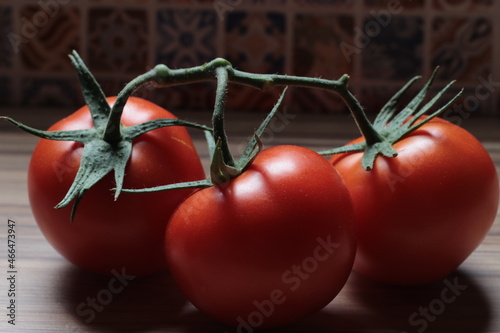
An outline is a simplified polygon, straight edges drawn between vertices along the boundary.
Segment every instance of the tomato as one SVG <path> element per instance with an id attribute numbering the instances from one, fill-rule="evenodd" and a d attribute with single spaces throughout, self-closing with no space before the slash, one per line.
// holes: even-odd
<path id="1" fill-rule="evenodd" d="M 81 200 L 74 221 L 70 222 L 71 207 L 53 209 L 63 198 L 73 182 L 79 166 L 83 148 L 82 143 L 41 139 L 34 150 L 28 170 L 28 188 L 30 204 L 38 226 L 51 245 L 63 256 L 76 265 L 91 271 L 108 274 L 113 270 L 121 272 L 124 268 L 128 274 L 137 275 L 149 274 L 166 268 L 163 243 L 166 224 L 173 211 L 193 190 L 187 190 L 136 194 L 122 193 L 115 202 L 112 189 L 116 186 L 110 173 L 88 190 Z M 141 135 L 133 141 L 132 153 L 125 170 L 124 187 L 131 188 L 148 187 L 177 182 L 203 179 L 205 175 L 199 157 L 185 128 L 176 126 L 157 129 Z M 132 97 L 125 106 L 121 121 L 126 127 L 159 118 L 175 118 L 171 113 L 148 101 Z M 87 105 L 54 125 L 48 130 L 73 130 L 92 128 L 92 120 Z M 116 98 L 107 98 L 108 103 L 113 104 Z"/>
<path id="2" fill-rule="evenodd" d="M 361 165 L 362 153 L 346 153 L 333 156 L 330 161 L 338 169 L 351 193 L 355 209 L 357 224 L 358 246 L 354 269 L 367 277 L 386 283 L 408 285 L 426 284 L 440 280 L 456 269 L 474 250 L 481 242 L 492 225 L 497 212 L 499 197 L 499 188 L 496 170 L 490 156 L 478 140 L 465 130 L 442 119 L 436 118 L 404 137 L 393 145 L 398 154 L 396 158 L 377 157 L 372 171 L 365 171 Z M 364 141 L 361 137 L 353 142 Z"/>
<path id="3" fill-rule="evenodd" d="M 166 254 L 170 269 L 175 279 L 188 298 L 197 308 L 223 323 L 239 326 L 241 331 L 251 331 L 255 328 L 269 327 L 287 324 L 327 305 L 340 291 L 351 272 L 355 254 L 354 213 L 349 193 L 337 171 L 329 164 L 327 159 L 306 148 L 294 146 L 277 146 L 262 150 L 242 174 L 222 184 L 197 191 L 183 202 L 170 219 L 165 236 Z"/>

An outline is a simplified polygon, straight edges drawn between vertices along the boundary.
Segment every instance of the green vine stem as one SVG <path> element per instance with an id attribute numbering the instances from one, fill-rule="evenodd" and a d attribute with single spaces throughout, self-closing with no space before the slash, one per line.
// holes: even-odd
<path id="1" fill-rule="evenodd" d="M 217 58 L 203 65 L 187 69 L 181 69 L 173 70 L 164 65 L 159 65 L 154 81 L 161 85 L 170 85 L 207 80 L 217 80 L 217 89 L 212 124 L 214 131 L 215 148 L 211 166 L 211 179 L 201 181 L 161 186 L 151 189 L 129 189 L 125 191 L 142 192 L 188 187 L 219 185 L 232 178 L 236 177 L 243 171 L 250 160 L 247 156 L 236 163 L 229 150 L 226 136 L 223 125 L 223 112 L 228 82 L 251 86 L 263 90 L 278 86 L 298 86 L 328 90 L 339 94 L 348 107 L 365 141 L 355 145 L 341 147 L 319 153 L 326 156 L 342 152 L 357 151 L 364 151 L 363 166 L 366 170 L 371 170 L 375 159 L 379 154 L 388 157 L 396 157 L 398 152 L 391 146 L 397 141 L 407 134 L 439 114 L 452 104 L 460 94 L 460 92 L 444 106 L 423 121 L 415 124 L 416 119 L 429 110 L 454 82 L 449 84 L 443 89 L 429 102 L 419 109 L 420 104 L 424 99 L 436 74 L 437 69 L 424 87 L 406 108 L 391 121 L 401 97 L 418 78 L 413 79 L 386 104 L 373 124 L 368 119 L 360 103 L 348 88 L 349 77 L 347 73 L 337 80 L 330 80 L 318 78 L 293 76 L 274 74 L 255 74 L 234 69 L 228 61 L 221 58 Z M 259 135 L 256 131 L 253 142 L 247 148 L 259 141 Z M 272 116 L 282 101 L 283 95 L 269 116 Z M 410 116 L 416 116 L 414 120 L 405 122 Z M 267 126 L 268 116 L 261 126 Z"/>
<path id="2" fill-rule="evenodd" d="M 220 67 L 216 69 L 217 86 L 215 99 L 215 103 L 212 120 L 213 133 L 218 143 L 218 148 L 222 154 L 222 160 L 226 165 L 231 166 L 235 165 L 234 159 L 230 151 L 226 134 L 224 128 L 224 114 L 225 102 L 228 85 L 228 72 L 226 67 Z"/>
<path id="3" fill-rule="evenodd" d="M 349 89 L 348 84 L 350 77 L 346 73 L 339 80 L 332 80 L 310 77 L 293 76 L 276 74 L 258 74 L 241 71 L 233 68 L 230 62 L 222 58 L 217 58 L 203 65 L 184 69 L 171 69 L 164 65 L 158 65 L 151 71 L 143 76 L 139 77 L 136 83 L 144 84 L 148 81 L 152 81 L 161 86 L 169 86 L 209 80 L 217 80 L 223 68 L 227 73 L 227 82 L 250 86 L 261 90 L 265 90 L 281 86 L 296 86 L 322 89 L 332 91 L 338 94 L 344 101 L 348 107 L 360 131 L 370 143 L 375 143 L 383 140 L 367 118 L 360 104 Z"/>
<path id="4" fill-rule="evenodd" d="M 297 86 L 323 89 L 337 93 L 344 101 L 348 107 L 362 136 L 366 141 L 355 146 L 341 147 L 320 153 L 326 156 L 340 152 L 357 151 L 365 151 L 363 162 L 363 167 L 367 170 L 371 170 L 375 159 L 379 154 L 388 157 L 396 157 L 397 153 L 392 145 L 402 137 L 425 123 L 421 122 L 411 127 L 402 121 L 413 115 L 419 117 L 429 110 L 450 87 L 454 81 L 445 87 L 428 103 L 419 109 L 434 79 L 438 69 L 434 71 L 431 77 L 424 87 L 406 107 L 395 118 L 390 125 L 386 124 L 394 115 L 398 104 L 402 96 L 419 77 L 415 77 L 388 101 L 373 124 L 368 119 L 361 105 L 349 89 L 349 77 L 346 73 L 337 80 L 332 80 L 310 77 L 293 76 L 274 74 L 260 74 L 250 73 L 234 69 L 226 59 L 217 58 L 203 65 L 186 69 L 170 69 L 164 65 L 158 65 L 152 79 L 160 85 L 171 85 L 208 80 L 218 80 L 218 86 L 214 111 L 214 118 L 222 117 L 220 111 L 223 105 L 228 82 L 251 86 L 263 90 L 279 86 Z M 233 164 L 232 158 L 227 147 L 227 139 L 222 131 L 216 130 L 217 124 L 213 121 L 215 140 L 220 140 L 220 148 L 223 154 L 223 159 L 229 165 Z M 427 121 L 438 115 L 451 105 L 460 96 L 462 90 L 444 106 L 431 115 Z"/>
<path id="5" fill-rule="evenodd" d="M 115 198 L 119 195 L 122 185 L 125 166 L 131 151 L 131 140 L 148 131 L 165 126 L 189 126 L 211 131 L 208 127 L 180 120 L 159 119 L 134 126 L 124 127 L 120 121 L 124 106 L 135 90 L 144 85 L 152 83 L 160 87 L 164 87 L 203 81 L 218 81 L 212 122 L 213 128 L 213 145 L 211 171 L 211 178 L 203 181 L 168 185 L 165 189 L 188 187 L 204 187 L 223 183 L 229 179 L 236 177 L 245 169 L 261 148 L 260 137 L 268 123 L 281 105 L 286 89 L 271 112 L 256 132 L 254 138 L 249 142 L 244 155 L 236 162 L 229 150 L 228 140 L 224 130 L 224 109 L 228 83 L 235 83 L 254 87 L 263 90 L 281 86 L 297 86 L 323 89 L 337 93 L 347 105 L 365 141 L 359 144 L 334 149 L 320 153 L 327 155 L 351 151 L 364 151 L 363 166 L 367 171 L 371 169 L 377 155 L 393 157 L 398 154 L 391 145 L 408 133 L 414 130 L 426 122 L 404 121 L 411 116 L 419 117 L 429 110 L 450 86 L 453 82 L 448 85 L 429 102 L 419 109 L 420 105 L 429 89 L 435 74 L 405 109 L 395 116 L 396 107 L 402 95 L 416 79 L 412 80 L 387 103 L 373 124 L 368 119 L 361 105 L 349 89 L 349 77 L 346 73 L 337 80 L 274 74 L 256 74 L 237 70 L 225 59 L 217 58 L 203 65 L 185 69 L 171 69 L 161 63 L 149 71 L 129 82 L 119 94 L 113 106 L 109 106 L 103 93 L 96 81 L 75 51 L 70 57 L 77 71 L 82 87 L 83 95 L 92 115 L 94 129 L 66 132 L 49 132 L 32 129 L 9 118 L 3 117 L 25 131 L 47 139 L 80 141 L 85 145 L 80 168 L 73 184 L 65 198 L 57 207 L 63 207 L 75 198 L 72 217 L 80 199 L 87 190 L 107 173 L 114 170 L 116 183 Z M 458 97 L 460 93 L 447 104 L 431 115 L 428 119 L 434 117 L 445 109 Z M 102 159 L 104 153 L 106 158 Z"/>

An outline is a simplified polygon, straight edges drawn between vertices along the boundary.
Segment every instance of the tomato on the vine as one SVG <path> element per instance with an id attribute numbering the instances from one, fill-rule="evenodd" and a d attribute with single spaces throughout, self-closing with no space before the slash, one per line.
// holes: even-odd
<path id="1" fill-rule="evenodd" d="M 357 224 L 358 246 L 354 269 L 362 274 L 379 281 L 392 284 L 415 285 L 435 282 L 451 273 L 477 248 L 491 227 L 497 212 L 499 197 L 499 187 L 496 169 L 487 151 L 475 137 L 462 128 L 442 119 L 435 118 L 393 144 L 397 157 L 377 156 L 372 171 L 363 170 L 361 161 L 363 152 L 335 154 L 330 160 L 342 176 L 351 194 L 354 204 Z M 351 143 L 362 142 L 362 137 Z"/>
<path id="2" fill-rule="evenodd" d="M 185 200 L 178 208 L 168 223 L 165 238 L 166 254 L 171 272 L 188 299 L 199 309 L 220 321 L 232 325 L 238 325 L 242 330 L 283 325 L 294 321 L 327 305 L 338 293 L 344 285 L 351 271 L 355 253 L 354 213 L 350 196 L 340 176 L 324 157 L 306 148 L 295 146 L 275 146 L 261 151 L 240 175 L 223 183 L 199 190 Z"/>
<path id="3" fill-rule="evenodd" d="M 149 274 L 166 268 L 163 246 L 165 228 L 169 217 L 176 208 L 193 190 L 187 189 L 165 192 L 136 194 L 122 193 L 115 202 L 112 190 L 116 185 L 110 173 L 88 190 L 81 199 L 74 221 L 70 222 L 71 207 L 53 209 L 65 195 L 76 176 L 83 150 L 83 144 L 72 141 L 58 141 L 41 139 L 34 150 L 29 167 L 28 176 L 29 199 L 34 216 L 42 232 L 52 246 L 64 257 L 78 266 L 91 271 L 108 274 L 112 271 L 125 269 L 128 274 L 137 275 Z M 184 127 L 175 126 L 160 128 L 142 134 L 132 142 L 132 152 L 125 168 L 124 186 L 134 188 L 201 179 L 205 177 L 202 165 L 189 134 Z M 121 119 L 123 126 L 130 126 L 161 118 L 175 118 L 171 113 L 153 103 L 139 98 L 131 97 L 125 106 Z M 92 128 L 93 122 L 88 106 L 84 107 L 53 125 L 48 131 L 66 131 Z M 115 96 L 106 99 L 111 106 L 115 101 Z"/>

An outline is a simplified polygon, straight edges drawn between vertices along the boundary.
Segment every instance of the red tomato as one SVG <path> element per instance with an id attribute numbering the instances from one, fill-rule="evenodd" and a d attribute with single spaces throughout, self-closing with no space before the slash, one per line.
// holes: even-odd
<path id="1" fill-rule="evenodd" d="M 108 174 L 85 194 L 78 207 L 74 221 L 70 222 L 71 207 L 54 209 L 69 189 L 79 168 L 83 145 L 77 142 L 42 140 L 35 147 L 29 167 L 28 178 L 29 199 L 34 216 L 42 232 L 52 246 L 63 256 L 76 265 L 91 271 L 108 274 L 113 270 L 125 269 L 128 274 L 137 275 L 149 274 L 166 268 L 163 243 L 166 224 L 173 211 L 193 190 L 182 190 L 138 194 L 122 193 L 115 202 L 111 189 L 115 187 L 112 173 Z M 133 151 L 127 165 L 124 183 L 124 188 L 143 188 L 184 181 L 204 179 L 204 172 L 199 158 L 186 129 L 181 127 L 166 127 L 143 134 L 133 141 Z M 158 118 L 175 118 L 171 113 L 152 103 L 138 98 L 130 98 L 124 108 L 122 124 L 129 126 Z M 55 124 L 48 130 L 71 130 L 91 128 L 92 122 L 89 110 L 86 106 Z M 110 104 L 115 102 L 115 97 L 107 99 Z"/>
<path id="2" fill-rule="evenodd" d="M 242 331 L 251 331 L 255 328 L 276 326 L 294 321 L 327 305 L 339 292 L 349 276 L 355 255 L 354 214 L 349 193 L 337 171 L 322 157 L 309 149 L 293 146 L 277 146 L 262 151 L 242 174 L 222 185 L 203 189 L 196 192 L 180 205 L 168 224 L 165 240 L 167 258 L 171 272 L 188 299 L 199 309 L 220 321 L 232 325 L 238 325 Z"/>
<path id="3" fill-rule="evenodd" d="M 372 171 L 364 171 L 361 165 L 362 153 L 349 153 L 332 156 L 331 162 L 341 174 L 353 198 L 357 222 L 358 246 L 354 269 L 373 279 L 390 284 L 416 285 L 430 283 L 442 279 L 458 267 L 474 250 L 481 242 L 492 225 L 497 212 L 499 197 L 499 186 L 495 167 L 487 152 L 478 140 L 465 130 L 442 119 L 435 118 L 393 145 L 398 153 L 396 158 L 377 157 Z M 364 140 L 360 137 L 356 142 Z"/>

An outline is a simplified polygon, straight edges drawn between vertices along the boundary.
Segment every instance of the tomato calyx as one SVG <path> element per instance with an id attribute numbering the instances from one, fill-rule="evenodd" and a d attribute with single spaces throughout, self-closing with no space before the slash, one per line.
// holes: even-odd
<path id="1" fill-rule="evenodd" d="M 88 107 L 92 117 L 93 127 L 88 129 L 65 131 L 47 131 L 35 129 L 8 117 L 1 117 L 25 131 L 41 138 L 50 140 L 78 142 L 84 144 L 80 165 L 73 183 L 63 199 L 54 207 L 57 209 L 65 207 L 74 200 L 69 220 L 73 221 L 79 202 L 87 191 L 107 174 L 113 171 L 116 185 L 114 195 L 115 201 L 120 194 L 122 189 L 126 165 L 131 155 L 132 149 L 132 141 L 142 134 L 158 128 L 169 126 L 186 126 L 211 131 L 210 127 L 178 119 L 162 118 L 131 126 L 124 126 L 120 121 L 124 106 L 131 95 L 139 86 L 149 81 L 157 75 L 156 71 L 162 69 L 160 67 L 138 77 L 125 86 L 118 96 L 114 104 L 111 107 L 99 85 L 76 51 L 74 51 L 69 57 L 77 72 L 85 102 Z"/>
<path id="2" fill-rule="evenodd" d="M 450 82 L 425 104 L 421 106 L 433 82 L 439 68 L 436 68 L 429 79 L 423 87 L 405 107 L 400 112 L 396 114 L 397 109 L 401 99 L 404 94 L 421 76 L 414 77 L 389 99 L 372 123 L 366 117 L 357 117 L 358 123 L 363 125 L 358 127 L 365 139 L 365 141 L 320 152 L 321 155 L 326 156 L 342 153 L 355 152 L 363 152 L 362 163 L 363 168 L 368 171 L 372 170 L 375 160 L 378 155 L 382 155 L 388 157 L 396 157 L 397 153 L 392 145 L 407 135 L 439 115 L 457 100 L 464 90 L 462 89 L 444 105 L 423 119 L 421 117 L 429 111 L 449 88 L 456 82 L 454 81 Z"/>

